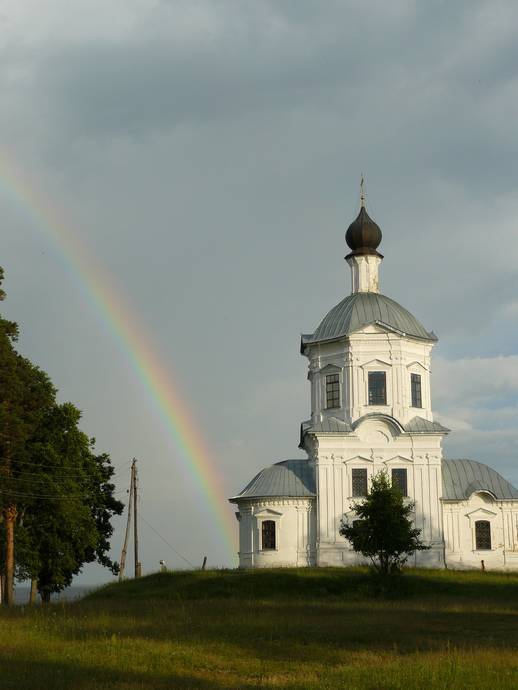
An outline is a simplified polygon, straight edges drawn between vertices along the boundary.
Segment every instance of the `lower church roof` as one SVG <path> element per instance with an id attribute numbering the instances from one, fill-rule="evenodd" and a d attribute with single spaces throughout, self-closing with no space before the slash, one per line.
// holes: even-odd
<path id="1" fill-rule="evenodd" d="M 235 503 L 240 500 L 264 498 L 316 498 L 315 466 L 306 459 L 293 459 L 279 462 L 261 470 L 241 492 L 230 500 Z M 497 500 L 518 500 L 518 490 L 497 472 L 485 464 L 467 459 L 442 459 L 442 498 L 446 500 L 464 500 L 469 498 L 472 493 L 479 491 L 490 492 Z"/>
<path id="2" fill-rule="evenodd" d="M 450 430 L 439 423 L 435 421 L 430 421 L 422 417 L 416 416 L 403 425 L 390 416 L 377 413 L 369 413 L 355 421 L 352 426 L 348 423 L 333 416 L 327 417 L 321 421 L 313 422 L 310 420 L 303 421 L 300 428 L 300 439 L 299 448 L 304 448 L 304 436 L 309 433 L 350 433 L 360 425 L 364 421 L 369 418 L 383 418 L 392 422 L 405 432 L 415 434 L 420 433 L 425 434 L 436 433 L 447 434 Z"/>
<path id="3" fill-rule="evenodd" d="M 246 499 L 264 497 L 300 497 L 304 498 L 316 496 L 315 470 L 307 459 L 294 459 L 279 462 L 264 469 L 256 475 L 248 485 L 235 497 L 229 500 Z"/>
<path id="4" fill-rule="evenodd" d="M 489 466 L 479 462 L 467 459 L 442 459 L 442 470 L 443 498 L 447 500 L 461 500 L 469 498 L 473 492 L 486 491 L 494 495 L 496 499 L 505 500 L 518 499 L 518 490 L 513 486 L 497 472 Z"/>

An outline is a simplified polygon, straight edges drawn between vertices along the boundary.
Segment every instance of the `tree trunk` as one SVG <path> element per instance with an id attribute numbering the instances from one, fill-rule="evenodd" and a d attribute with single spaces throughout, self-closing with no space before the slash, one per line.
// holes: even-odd
<path id="1" fill-rule="evenodd" d="M 50 603 L 51 597 L 51 592 L 47 590 L 42 590 L 44 591 L 40 591 L 40 595 L 42 602 L 42 604 L 46 605 L 46 604 Z"/>
<path id="2" fill-rule="evenodd" d="M 6 529 L 6 565 L 5 588 L 5 599 L 6 605 L 10 607 L 14 605 L 14 572 L 15 568 L 14 549 L 14 528 L 17 515 L 16 506 L 11 505 L 5 509 L 4 514 Z"/>
<path id="3" fill-rule="evenodd" d="M 37 581 L 36 577 L 31 579 L 31 583 L 30 596 L 29 603 L 31 606 L 35 605 L 37 596 Z"/>

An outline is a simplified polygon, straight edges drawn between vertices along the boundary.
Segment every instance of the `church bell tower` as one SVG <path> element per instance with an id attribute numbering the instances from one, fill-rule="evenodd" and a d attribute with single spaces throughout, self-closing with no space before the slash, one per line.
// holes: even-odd
<path id="1" fill-rule="evenodd" d="M 377 250 L 382 240 L 382 230 L 367 213 L 362 185 L 360 212 L 348 228 L 345 236 L 349 251 L 345 258 L 351 273 L 351 292 L 326 314 L 314 332 L 302 336 L 301 353 L 308 358 L 308 377 L 311 388 L 311 418 L 302 424 L 301 444 L 315 465 L 317 484 L 317 537 L 316 562 L 322 566 L 355 562 L 356 556 L 338 533 L 341 515 L 351 515 L 351 504 L 367 492 L 372 475 L 383 469 L 416 504 L 415 523 L 432 549 L 416 556 L 424 564 L 441 566 L 443 557 L 441 505 L 441 441 L 448 430 L 433 420 L 430 388 L 431 352 L 437 338 L 400 304 L 380 292 L 379 269 L 384 256 Z"/>

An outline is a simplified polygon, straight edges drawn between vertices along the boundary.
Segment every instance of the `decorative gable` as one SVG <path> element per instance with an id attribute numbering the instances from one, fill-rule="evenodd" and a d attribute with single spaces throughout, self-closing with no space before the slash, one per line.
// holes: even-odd
<path id="1" fill-rule="evenodd" d="M 334 374 L 338 374 L 342 371 L 341 367 L 339 367 L 333 364 L 329 364 L 321 369 L 320 368 L 320 373 L 324 375 Z"/>
<path id="2" fill-rule="evenodd" d="M 354 463 L 358 463 L 367 462 L 367 463 L 372 464 L 373 462 L 373 458 L 365 455 L 357 455 L 352 457 L 345 460 L 344 459 L 344 464 Z"/>
<path id="3" fill-rule="evenodd" d="M 409 371 L 419 372 L 420 371 L 427 372 L 428 370 L 423 364 L 422 362 L 416 360 L 406 365 Z"/>
<path id="4" fill-rule="evenodd" d="M 366 369 L 374 369 L 379 368 L 383 369 L 387 367 L 392 367 L 392 362 L 379 358 L 375 358 L 361 365 L 361 368 Z"/>
<path id="5" fill-rule="evenodd" d="M 413 464 L 413 460 L 410 457 L 399 454 L 388 459 L 384 460 L 384 464 L 388 466 L 399 464 Z"/>
<path id="6" fill-rule="evenodd" d="M 282 513 L 274 510 L 270 508 L 264 508 L 254 513 L 256 518 L 265 519 L 277 519 L 282 517 Z"/>
<path id="7" fill-rule="evenodd" d="M 497 517 L 498 513 L 488 510 L 484 508 L 478 508 L 464 515 L 468 518 L 472 524 L 473 523 L 479 520 L 490 520 Z"/>

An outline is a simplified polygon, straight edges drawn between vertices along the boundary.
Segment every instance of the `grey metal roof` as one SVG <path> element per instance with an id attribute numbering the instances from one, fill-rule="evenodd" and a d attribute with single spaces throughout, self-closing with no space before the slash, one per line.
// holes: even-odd
<path id="1" fill-rule="evenodd" d="M 300 428 L 300 435 L 299 448 L 304 448 L 304 438 L 307 432 L 330 433 L 349 433 L 352 431 L 352 427 L 347 423 L 335 417 L 329 417 L 320 422 L 316 422 L 314 423 L 310 420 L 303 421 Z"/>
<path id="2" fill-rule="evenodd" d="M 446 433 L 450 431 L 450 430 L 439 423 L 435 421 L 430 421 L 418 416 L 416 416 L 404 425 L 405 432 L 418 433 L 435 433 L 439 432 Z"/>
<path id="3" fill-rule="evenodd" d="M 315 497 L 316 493 L 315 474 L 314 468 L 307 459 L 294 459 L 282 461 L 261 470 L 241 492 L 230 500 L 234 502 L 240 499 L 245 499 L 265 497 Z"/>
<path id="4" fill-rule="evenodd" d="M 518 490 L 497 472 L 485 464 L 467 459 L 442 459 L 442 498 L 448 500 L 467 500 L 475 491 L 490 491 L 498 500 L 518 500 Z M 315 470 L 306 458 L 283 461 L 262 469 L 241 492 L 229 501 L 237 502 L 241 499 L 247 499 L 267 497 L 296 497 L 311 498 L 316 496 Z"/>
<path id="5" fill-rule="evenodd" d="M 408 433 L 448 433 L 450 430 L 437 422 L 433 422 L 417 416 L 414 417 L 403 426 L 396 420 L 388 415 L 377 413 L 369 413 L 356 420 L 352 426 L 344 421 L 334 417 L 329 417 L 320 422 L 313 423 L 309 420 L 302 422 L 300 430 L 300 440 L 299 447 L 302 448 L 304 444 L 304 436 L 308 433 L 350 433 L 367 418 L 385 418 L 389 421 L 391 421 L 400 429 Z"/>
<path id="6" fill-rule="evenodd" d="M 308 344 L 333 340 L 347 336 L 368 325 L 375 324 L 408 336 L 428 341 L 436 341 L 437 337 L 433 333 L 429 333 L 413 315 L 395 301 L 381 294 L 366 292 L 359 292 L 347 296 L 326 315 L 313 334 L 302 334 L 301 351 Z"/>
<path id="7" fill-rule="evenodd" d="M 311 430 L 312 432 L 335 433 L 347 433 L 351 432 L 352 428 L 348 423 L 335 417 L 331 416 L 317 422 L 313 423 L 309 420 L 307 422 L 303 422 L 303 426 L 306 426 L 305 430 Z"/>
<path id="8" fill-rule="evenodd" d="M 442 459 L 442 470 L 443 498 L 449 500 L 461 500 L 469 498 L 475 491 L 489 491 L 498 499 L 518 499 L 518 491 L 505 479 L 497 472 L 483 463 L 467 459 Z"/>

